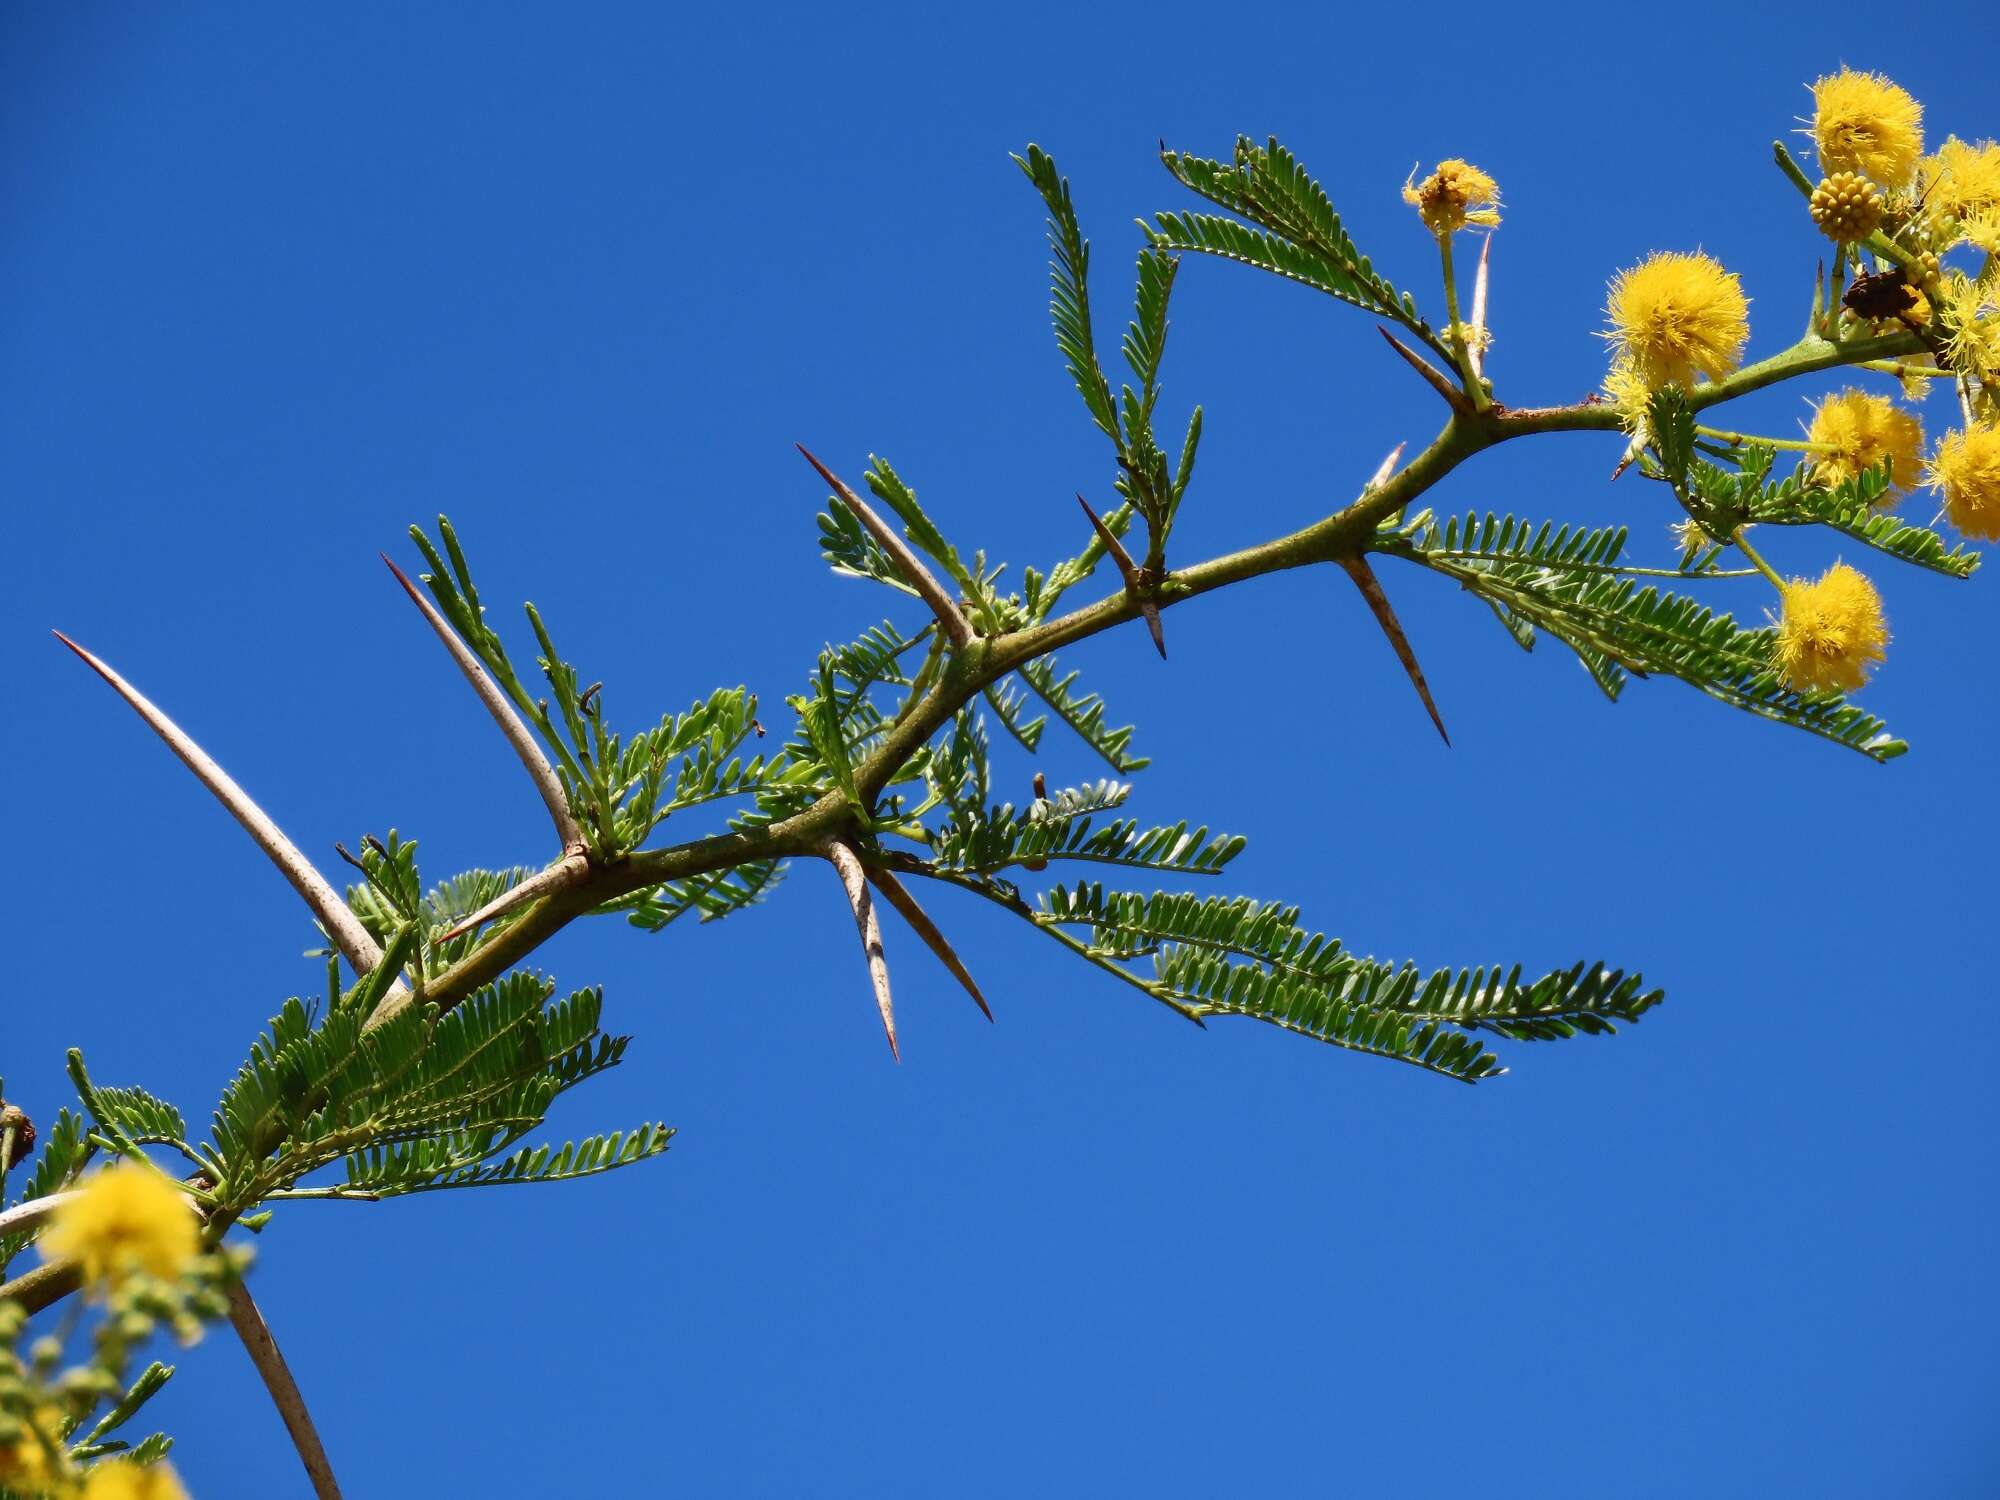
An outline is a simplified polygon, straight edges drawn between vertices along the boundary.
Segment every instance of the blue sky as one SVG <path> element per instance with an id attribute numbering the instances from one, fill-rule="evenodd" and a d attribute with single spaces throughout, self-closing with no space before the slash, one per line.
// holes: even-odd
<path id="1" fill-rule="evenodd" d="M 1149 755 L 1133 809 L 1248 834 L 1231 887 L 1291 901 L 1360 950 L 1435 962 L 1612 960 L 1668 986 L 1669 1004 L 1618 1039 L 1512 1050 L 1512 1075 L 1476 1091 L 1248 1026 L 1198 1032 L 969 903 L 935 903 L 995 1005 L 991 1028 L 894 927 L 905 1062 L 888 1061 L 832 874 L 801 867 L 764 908 L 706 929 L 571 928 L 537 957 L 565 984 L 603 983 L 628 1065 L 565 1103 L 558 1134 L 663 1117 L 681 1133 L 647 1168 L 568 1188 L 292 1209 L 262 1238 L 256 1284 L 352 1494 L 1981 1495 L 2000 1485 L 1990 1038 L 1996 592 L 1858 558 L 1884 583 L 1896 644 L 1865 701 L 1915 746 L 1887 769 L 1654 681 L 1611 708 L 1555 649 L 1525 656 L 1444 581 L 1384 567 L 1455 739 L 1442 749 L 1344 579 L 1294 572 L 1176 609 L 1164 668 L 1135 627 L 1072 653 Z M 459 525 L 493 605 L 531 597 L 628 723 L 742 681 L 780 713 L 817 651 L 896 606 L 820 564 L 801 440 L 849 475 L 886 454 L 963 546 L 1043 566 L 1080 545 L 1073 491 L 1105 497 L 1111 476 L 1048 335 L 1040 206 L 1006 155 L 1038 140 L 1075 182 L 1107 331 L 1125 316 L 1138 215 L 1184 204 L 1155 143 L 1224 155 L 1236 132 L 1279 134 L 1320 175 L 1378 268 L 1435 304 L 1432 250 L 1396 194 L 1414 162 L 1465 154 L 1502 181 L 1490 368 L 1506 401 L 1576 400 L 1600 379 L 1603 282 L 1650 250 L 1704 248 L 1744 275 L 1759 354 L 1801 327 L 1817 241 L 1767 149 L 1807 111 L 1806 81 L 1845 62 L 1888 72 L 1927 102 L 1932 137 L 1993 135 L 1992 18 L 1980 7 L 1739 9 L 1251 13 L 1174 5 L 692 13 L 661 7 L 124 7 L 17 3 L 0 22 L 0 488 L 8 507 L 1 659 L 10 689 L 5 900 L 17 961 L 0 1013 L 0 1073 L 38 1116 L 64 1100 L 63 1048 L 202 1115 L 266 1015 L 318 982 L 303 911 L 188 777 L 46 633 L 73 633 L 179 718 L 314 856 L 391 825 L 421 840 L 427 873 L 541 859 L 548 837 L 532 792 L 374 556 L 442 509 Z M 1233 267 L 1201 262 L 1181 274 L 1163 410 L 1206 404 L 1207 436 L 1174 556 L 1209 557 L 1326 514 L 1438 415 L 1353 309 Z M 223 1333 L 190 1352 L 158 1409 L 201 1500 L 304 1492 L 295 1463 L 238 1347 Z M 1608 476 L 1615 440 L 1569 435 L 1481 456 L 1435 502 L 1631 527 L 1666 555 L 1662 495 Z M 1050 740 L 1039 763 L 1001 751 L 1004 795 L 1098 775 L 1085 751 Z M 1792 433 L 1823 380 L 1733 407 L 1738 425 Z M 1818 536 L 1771 540 L 1780 567 L 1816 571 L 1838 550 Z M 1759 618 L 1769 591 L 1730 584 L 1732 607 Z"/>

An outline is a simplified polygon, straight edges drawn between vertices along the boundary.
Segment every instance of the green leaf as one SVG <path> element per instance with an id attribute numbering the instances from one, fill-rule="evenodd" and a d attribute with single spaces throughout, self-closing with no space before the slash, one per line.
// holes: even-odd
<path id="1" fill-rule="evenodd" d="M 867 486 L 904 522 L 904 534 L 911 543 L 939 563 L 964 597 L 977 601 L 983 598 L 984 590 L 950 543 L 919 504 L 915 493 L 900 477 L 886 459 L 871 454 L 870 466 L 864 475 Z"/>
<path id="2" fill-rule="evenodd" d="M 1052 159 L 1038 146 L 1030 143 L 1025 154 L 1013 158 L 1035 186 L 1049 209 L 1048 233 L 1052 252 L 1050 310 L 1058 347 L 1065 360 L 1066 368 L 1093 421 L 1116 443 L 1123 445 L 1114 402 L 1096 353 L 1088 297 L 1089 248 L 1077 222 L 1068 181 L 1060 175 Z"/>
<path id="3" fill-rule="evenodd" d="M 1131 774 L 1151 764 L 1149 758 L 1129 755 L 1127 748 L 1134 729 L 1129 725 L 1114 729 L 1105 725 L 1105 702 L 1097 692 L 1081 693 L 1074 691 L 1078 673 L 1074 669 L 1058 679 L 1055 658 L 1051 655 L 1035 659 L 1021 668 L 1018 675 L 1069 728 L 1119 774 Z"/>
<path id="4" fill-rule="evenodd" d="M 173 1106 L 136 1087 L 95 1086 L 87 1103 L 101 1123 L 121 1133 L 135 1144 L 162 1144 L 184 1147 L 188 1135 L 181 1113 Z"/>
<path id="5" fill-rule="evenodd" d="M 1323 291 L 1339 299 L 1404 324 L 1444 360 L 1453 357 L 1418 311 L 1413 299 L 1380 276 L 1352 242 L 1322 187 L 1274 137 L 1262 146 L 1239 136 L 1231 165 L 1165 150 L 1161 159 L 1171 174 L 1197 194 L 1258 226 L 1262 232 L 1214 215 L 1199 213 L 1164 213 L 1156 216 L 1157 228 L 1147 230 L 1152 247 L 1213 255 L 1250 264 Z"/>
<path id="6" fill-rule="evenodd" d="M 1905 521 L 1881 506 L 1891 493 L 1888 461 L 1879 468 L 1831 489 L 1813 482 L 1805 465 L 1781 483 L 1760 489 L 1747 502 L 1748 522 L 1781 525 L 1823 524 L 1863 544 L 1914 565 L 1958 579 L 1968 578 L 1980 565 L 1981 553 L 1961 544 L 1953 544 L 1931 527 Z"/>
<path id="7" fill-rule="evenodd" d="M 1554 1040 L 1578 1034 L 1607 1034 L 1639 1017 L 1663 998 L 1636 977 L 1580 964 L 1524 984 L 1520 968 L 1438 969 L 1425 976 L 1414 965 L 1386 963 L 1350 954 L 1339 942 L 1300 926 L 1298 907 L 1238 898 L 1108 891 L 1099 883 L 1086 882 L 1048 892 L 1033 920 L 1046 927 L 1088 927 L 1090 955 L 1118 965 L 1149 955 L 1155 961 L 1151 977 L 1132 976 L 1141 988 L 1192 1007 L 1196 1015 L 1244 1015 L 1338 1045 L 1398 1060 L 1470 1082 L 1499 1073 L 1497 1057 L 1459 1032 L 1485 1032 L 1515 1040 Z"/>
<path id="8" fill-rule="evenodd" d="M 1001 679 L 983 688 L 983 696 L 1004 728 L 1027 750 L 1031 752 L 1037 750 L 1047 719 L 1045 714 L 1029 720 L 1025 716 L 1026 697 L 1013 687 L 1007 679 Z"/>
<path id="9" fill-rule="evenodd" d="M 903 578 L 900 568 L 846 505 L 835 498 L 818 518 L 822 556 L 836 573 L 871 580 L 896 589 L 914 598 L 918 596 L 916 590 Z"/>
<path id="10" fill-rule="evenodd" d="M 1072 860 L 1205 874 L 1216 874 L 1245 847 L 1240 835 L 1211 835 L 1205 825 L 1191 830 L 1186 823 L 1142 829 L 1136 820 L 1120 819 L 1094 829 L 1091 815 L 1063 814 L 1055 798 L 1018 812 L 1008 803 L 979 814 L 962 808 L 936 836 L 932 853 L 938 868 L 988 875 L 1008 866 L 1055 860 Z M 1078 792 L 1074 807 L 1116 805 L 1102 800 L 1116 790 L 1116 802 L 1129 790 L 1114 783 L 1100 783 L 1098 788 Z"/>
<path id="11" fill-rule="evenodd" d="M 1688 470 L 1694 459 L 1696 432 L 1695 418 L 1685 393 L 1678 386 L 1668 385 L 1654 392 L 1649 403 L 1647 428 L 1660 461 L 1661 477 L 1679 494 L 1685 494 Z"/>
<path id="12" fill-rule="evenodd" d="M 822 670 L 811 697 L 797 696 L 787 700 L 798 715 L 800 727 L 811 756 L 823 770 L 830 783 L 841 792 L 851 807 L 864 814 L 868 811 L 855 780 L 844 718 L 828 671 Z"/>
<path id="13" fill-rule="evenodd" d="M 349 1159 L 349 1182 L 359 1189 L 387 1196 L 471 1187 L 567 1181 L 594 1175 L 646 1160 L 665 1152 L 675 1131 L 658 1123 L 566 1144 L 553 1151 L 547 1146 L 524 1148 L 501 1160 L 490 1161 L 489 1133 L 473 1132 L 375 1148 Z"/>
<path id="14" fill-rule="evenodd" d="M 781 860 L 755 860 L 685 880 L 667 882 L 610 902 L 601 911 L 625 911 L 632 926 L 657 932 L 691 911 L 704 923 L 718 920 L 761 901 L 781 879 L 786 865 Z"/>

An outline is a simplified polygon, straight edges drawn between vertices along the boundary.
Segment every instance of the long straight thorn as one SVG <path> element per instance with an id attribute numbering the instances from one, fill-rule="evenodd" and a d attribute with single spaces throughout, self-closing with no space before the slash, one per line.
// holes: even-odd
<path id="1" fill-rule="evenodd" d="M 867 871 L 868 878 L 920 937 L 967 992 L 990 1023 L 994 1020 L 991 1010 L 976 983 L 944 935 L 905 887 L 889 871 L 871 866 Z"/>
<path id="2" fill-rule="evenodd" d="M 1489 286 L 1489 264 L 1493 234 L 1490 230 L 1485 237 L 1476 272 L 1471 313 L 1471 325 L 1473 336 L 1468 351 L 1475 376 L 1482 376 Z"/>
<path id="3" fill-rule="evenodd" d="M 1378 326 L 1378 331 L 1394 350 L 1408 362 L 1419 374 L 1456 411 L 1468 413 L 1472 410 L 1471 402 L 1460 389 L 1420 356 L 1400 341 L 1384 327 Z"/>
<path id="4" fill-rule="evenodd" d="M 484 667 L 437 608 L 386 553 L 381 558 L 424 617 L 476 693 L 528 773 L 549 812 L 565 852 L 583 849 L 584 840 L 557 775 L 536 740 Z"/>
<path id="5" fill-rule="evenodd" d="M 1167 657 L 1159 608 L 1156 602 L 1142 590 L 1140 571 L 1118 539 L 1079 492 L 1076 498 L 1105 548 L 1119 570 L 1128 594 L 1135 602 L 1162 660 Z"/>
<path id="6" fill-rule="evenodd" d="M 853 850 L 839 839 L 829 839 L 823 847 L 825 856 L 836 869 L 851 907 L 862 944 L 876 1001 L 892 1056 L 900 1060 L 889 977 L 881 936 L 879 919 L 862 863 Z"/>
<path id="7" fill-rule="evenodd" d="M 114 689 L 226 809 L 296 891 L 358 974 L 369 973 L 381 960 L 383 951 L 326 879 L 249 796 L 210 756 L 150 701 L 108 665 L 57 630 L 54 635 Z"/>
<path id="8" fill-rule="evenodd" d="M 1376 576 L 1363 556 L 1340 558 L 1341 565 L 1359 589 L 1416 690 L 1431 720 L 1448 748 L 1450 744 L 1449 737 L 1414 652 Z"/>
<path id="9" fill-rule="evenodd" d="M 974 633 L 953 599 L 905 541 L 891 526 L 801 444 L 794 445 L 889 555 L 918 594 L 932 610 L 955 649 L 963 649 L 974 640 Z"/>
<path id="10" fill-rule="evenodd" d="M 566 855 L 551 865 L 528 876 L 439 936 L 437 942 L 450 941 L 530 901 L 581 882 L 590 873 L 587 855 L 578 850 Z"/>

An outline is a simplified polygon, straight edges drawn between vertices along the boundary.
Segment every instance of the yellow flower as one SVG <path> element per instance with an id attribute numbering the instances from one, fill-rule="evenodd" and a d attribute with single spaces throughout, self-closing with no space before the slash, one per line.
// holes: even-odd
<path id="1" fill-rule="evenodd" d="M 1975 219 L 2000 206 L 2000 144 L 1990 140 L 1971 146 L 1953 136 L 1920 164 L 1921 197 L 1926 211 L 1944 222 Z"/>
<path id="2" fill-rule="evenodd" d="M 1812 87 L 1815 103 L 1813 133 L 1822 169 L 1827 174 L 1842 171 L 1861 172 L 1889 188 L 1900 188 L 1909 181 L 1923 152 L 1922 106 L 1903 89 L 1880 75 L 1845 70 L 1818 80 Z"/>
<path id="3" fill-rule="evenodd" d="M 160 1462 L 144 1466 L 127 1460 L 112 1460 L 96 1464 L 89 1469 L 81 1493 L 81 1500 L 188 1500 L 187 1494 L 170 1465 Z"/>
<path id="4" fill-rule="evenodd" d="M 1830 447 L 1814 463 L 1815 476 L 1822 484 L 1835 485 L 1879 467 L 1886 458 L 1891 464 L 1891 486 L 1878 503 L 1889 506 L 1919 483 L 1923 435 L 1920 420 L 1887 398 L 1854 387 L 1825 399 L 1816 407 L 1807 440 Z"/>
<path id="5" fill-rule="evenodd" d="M 68 1486 L 67 1446 L 60 1437 L 61 1411 L 53 1405 L 44 1405 L 37 1408 L 17 1438 L 0 1447 L 0 1485 L 26 1496 L 51 1495 Z"/>
<path id="6" fill-rule="evenodd" d="M 1777 655 L 1785 682 L 1796 691 L 1807 692 L 1837 689 L 1848 693 L 1864 687 L 1869 670 L 1883 659 L 1888 634 L 1879 594 L 1864 574 L 1838 561 L 1816 583 L 1794 578 L 1783 590 L 1783 613 L 1777 629 Z"/>
<path id="7" fill-rule="evenodd" d="M 137 1269 L 161 1278 L 173 1278 L 185 1271 L 198 1252 L 197 1226 L 188 1198 L 154 1170 L 122 1161 L 89 1177 L 75 1199 L 62 1206 L 40 1241 L 44 1256 L 50 1259 L 76 1259 L 87 1282 L 113 1286 Z"/>
<path id="8" fill-rule="evenodd" d="M 1959 240 L 1991 255 L 2000 255 L 2000 207 L 1990 207 L 1962 221 L 1959 228 Z"/>
<path id="9" fill-rule="evenodd" d="M 1616 359 L 1630 366 L 1631 377 L 1651 390 L 1670 383 L 1691 387 L 1697 373 L 1717 380 L 1736 367 L 1748 337 L 1747 304 L 1738 277 L 1704 254 L 1658 253 L 1618 275 L 1609 288 L 1608 313 Z"/>
<path id="10" fill-rule="evenodd" d="M 1945 510 L 1955 528 L 1968 536 L 1987 541 L 2000 541 L 2000 427 L 1984 426 L 1965 431 L 1949 431 L 1941 442 L 1928 468 L 1928 483 L 1943 492 Z"/>
<path id="11" fill-rule="evenodd" d="M 2000 284 L 1988 284 L 1953 270 L 1942 281 L 1942 299 L 1950 332 L 1948 355 L 1953 368 L 1976 380 L 2000 380 Z"/>
<path id="12" fill-rule="evenodd" d="M 1445 236 L 1469 224 L 1496 226 L 1500 223 L 1498 185 L 1491 176 L 1459 158 L 1441 161 L 1431 175 L 1418 184 L 1413 174 L 1401 193 L 1405 202 L 1416 207 L 1423 222 L 1436 234 Z"/>

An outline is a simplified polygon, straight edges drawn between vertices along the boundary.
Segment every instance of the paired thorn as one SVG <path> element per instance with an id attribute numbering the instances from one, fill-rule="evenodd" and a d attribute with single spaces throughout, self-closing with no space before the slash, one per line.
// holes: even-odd
<path id="1" fill-rule="evenodd" d="M 932 951 L 970 996 L 990 1023 L 994 1020 L 990 1007 L 967 969 L 941 931 L 904 886 L 886 869 L 871 866 L 866 872 L 869 879 Z"/>
<path id="2" fill-rule="evenodd" d="M 889 976 L 881 936 L 879 920 L 863 865 L 852 848 L 838 839 L 829 839 L 823 847 L 824 855 L 834 867 L 841 881 L 856 922 L 878 1008 L 893 1057 L 900 1061 Z"/>
<path id="3" fill-rule="evenodd" d="M 437 942 L 450 941 L 528 902 L 579 883 L 589 875 L 588 856 L 580 849 L 573 849 L 553 864 L 525 878 L 438 937 Z"/>
<path id="4" fill-rule="evenodd" d="M 1415 352 L 1400 341 L 1384 327 L 1378 325 L 1378 331 L 1391 347 L 1411 365 L 1455 411 L 1469 414 L 1472 410 L 1471 402 L 1457 386 Z"/>
<path id="5" fill-rule="evenodd" d="M 239 785 L 168 717 L 108 665 L 57 630 L 56 637 L 115 690 L 238 822 L 304 901 L 358 975 L 372 971 L 382 960 L 382 949 L 326 879 Z M 392 984 L 390 994 L 406 993 L 399 978 Z"/>
<path id="6" fill-rule="evenodd" d="M 558 777 L 534 737 L 485 668 L 437 608 L 385 553 L 381 558 L 430 625 L 496 723 L 529 774 L 549 812 L 564 850 L 581 849 L 584 841 Z"/>
<path id="7" fill-rule="evenodd" d="M 1372 569 L 1364 557 L 1339 558 L 1340 564 L 1354 582 L 1370 608 L 1417 692 L 1431 720 L 1448 748 L 1451 742 L 1412 647 Z"/>
<path id="8" fill-rule="evenodd" d="M 1164 661 L 1167 657 L 1159 608 L 1146 587 L 1145 571 L 1136 566 L 1117 536 L 1109 529 L 1080 493 L 1076 498 L 1108 554 L 1120 572 L 1128 594 L 1137 606 L 1160 656 Z"/>
<path id="9" fill-rule="evenodd" d="M 795 444 L 799 451 L 887 553 L 934 614 L 955 649 L 965 649 L 974 639 L 974 631 L 953 599 L 904 539 L 802 444 Z"/>
<path id="10" fill-rule="evenodd" d="M 1483 352 L 1485 337 L 1489 283 L 1489 264 L 1493 234 L 1490 230 L 1485 237 L 1476 272 L 1471 313 L 1471 325 L 1473 336 L 1468 352 L 1475 377 L 1483 377 Z"/>

